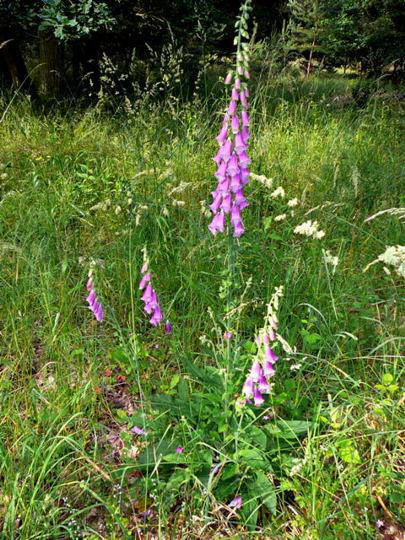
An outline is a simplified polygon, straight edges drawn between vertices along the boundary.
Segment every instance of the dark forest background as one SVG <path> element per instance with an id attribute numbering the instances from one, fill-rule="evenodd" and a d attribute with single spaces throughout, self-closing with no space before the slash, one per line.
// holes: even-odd
<path id="1" fill-rule="evenodd" d="M 232 0 L 0 0 L 0 89 L 20 89 L 34 97 L 72 97 L 99 98 L 107 93 L 131 98 L 147 93 L 154 96 L 178 90 L 184 97 L 195 91 L 200 75 L 206 67 L 226 63 L 233 50 L 234 24 L 240 2 Z M 254 0 L 253 41 L 257 44 L 256 53 L 261 62 L 271 62 L 273 69 L 281 70 L 294 64 L 306 77 L 314 71 L 342 69 L 371 79 L 381 77 L 397 80 L 403 78 L 405 50 L 404 44 L 405 10 L 403 0 Z M 263 56 L 263 48 L 273 53 Z"/>

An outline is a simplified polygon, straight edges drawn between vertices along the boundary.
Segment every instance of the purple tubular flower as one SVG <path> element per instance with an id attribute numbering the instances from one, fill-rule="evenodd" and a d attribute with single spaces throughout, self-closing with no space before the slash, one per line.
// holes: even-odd
<path id="1" fill-rule="evenodd" d="M 223 194 L 219 193 L 212 192 L 213 194 L 214 199 L 212 204 L 209 206 L 212 212 L 215 213 L 217 212 L 221 205 L 222 201 L 222 195 Z"/>
<path id="2" fill-rule="evenodd" d="M 266 360 L 264 361 L 263 370 L 264 374 L 267 378 L 271 378 L 274 376 L 275 372 L 273 364 L 270 361 Z"/>
<path id="3" fill-rule="evenodd" d="M 253 396 L 254 398 L 254 405 L 256 406 L 260 406 L 264 403 L 264 399 L 258 387 L 257 386 L 254 390 Z"/>
<path id="4" fill-rule="evenodd" d="M 245 89 L 240 92 L 240 99 L 242 106 L 246 109 L 248 106 L 247 98 Z"/>
<path id="5" fill-rule="evenodd" d="M 251 370 L 250 375 L 253 381 L 257 383 L 262 375 L 262 369 L 259 361 L 255 361 L 252 366 Z"/>
<path id="6" fill-rule="evenodd" d="M 259 391 L 265 394 L 269 394 L 270 392 L 270 388 L 269 384 L 265 375 L 261 375 L 258 381 L 258 387 Z"/>
<path id="7" fill-rule="evenodd" d="M 231 196 L 228 192 L 223 198 L 221 208 L 225 214 L 229 214 L 231 210 L 231 206 L 232 204 L 231 200 Z"/>
<path id="8" fill-rule="evenodd" d="M 242 187 L 241 179 L 239 174 L 236 175 L 231 177 L 231 178 L 230 188 L 233 193 L 239 192 Z M 235 203 L 236 205 L 236 200 Z"/>
<path id="9" fill-rule="evenodd" d="M 167 320 L 165 326 L 165 330 L 166 334 L 171 334 L 171 324 L 169 320 Z"/>
<path id="10" fill-rule="evenodd" d="M 239 154 L 244 151 L 246 150 L 246 144 L 241 133 L 238 132 L 235 136 L 234 145 L 235 143 L 235 150 L 237 154 Z"/>
<path id="11" fill-rule="evenodd" d="M 163 318 L 162 312 L 160 307 L 156 293 L 153 288 L 151 281 L 152 280 L 150 272 L 148 270 L 148 265 L 145 263 L 140 271 L 143 275 L 140 282 L 139 288 L 144 291 L 141 299 L 144 303 L 144 310 L 146 314 L 151 315 L 149 322 L 154 326 L 158 326 L 162 322 Z"/>
<path id="12" fill-rule="evenodd" d="M 224 232 L 225 226 L 225 222 L 224 215 L 222 212 L 215 215 L 210 225 L 209 224 L 209 229 L 214 236 L 217 232 Z"/>
<path id="13" fill-rule="evenodd" d="M 248 141 L 250 137 L 249 130 L 247 126 L 242 127 L 241 136 L 245 145 L 247 145 Z"/>
<path id="14" fill-rule="evenodd" d="M 239 95 L 238 91 L 235 87 L 232 89 L 231 98 L 232 100 L 237 101 L 239 99 Z"/>
<path id="15" fill-rule="evenodd" d="M 146 287 L 147 283 L 150 281 L 151 277 L 150 273 L 146 273 L 142 278 L 139 285 L 139 289 L 142 290 Z"/>
<path id="16" fill-rule="evenodd" d="M 247 126 L 246 127 L 250 125 L 250 121 L 248 113 L 246 111 L 242 111 L 242 122 L 243 126 Z"/>
<path id="17" fill-rule="evenodd" d="M 216 176 L 219 181 L 220 179 L 220 181 L 225 179 L 227 168 L 227 164 L 225 161 L 221 161 L 221 162 L 219 165 L 217 170 L 214 175 Z"/>
<path id="18" fill-rule="evenodd" d="M 234 86 L 238 91 L 241 87 L 241 81 L 238 77 L 235 81 Z"/>
<path id="19" fill-rule="evenodd" d="M 220 150 L 221 154 L 221 158 L 225 161 L 228 161 L 232 153 L 232 141 L 228 138 Z"/>
<path id="20" fill-rule="evenodd" d="M 224 82 L 226 85 L 231 84 L 233 78 L 233 74 L 232 72 L 228 72 L 227 76 L 225 78 Z"/>
<path id="21" fill-rule="evenodd" d="M 238 509 L 242 507 L 242 500 L 241 496 L 237 495 L 228 505 L 231 509 L 232 508 Z"/>
<path id="22" fill-rule="evenodd" d="M 246 379 L 243 386 L 242 391 L 246 398 L 249 398 L 253 396 L 253 392 L 254 384 L 253 378 L 249 375 Z"/>
<path id="23" fill-rule="evenodd" d="M 216 139 L 218 142 L 218 144 L 222 145 L 225 141 L 227 137 L 228 132 L 228 128 L 227 125 L 224 125 L 221 129 L 221 130 Z"/>
<path id="24" fill-rule="evenodd" d="M 86 299 L 89 305 L 89 308 L 93 313 L 95 317 L 98 322 L 102 322 L 104 317 L 103 310 L 101 304 L 97 301 L 93 280 L 90 276 L 87 282 L 86 287 L 89 293 Z"/>
<path id="25" fill-rule="evenodd" d="M 232 131 L 234 134 L 238 133 L 239 129 L 239 119 L 237 115 L 233 115 L 231 121 L 231 127 Z"/>
<path id="26" fill-rule="evenodd" d="M 241 221 L 234 225 L 234 228 L 233 237 L 238 238 L 239 238 L 243 235 L 245 231 L 244 226 L 242 221 Z"/>
<path id="27" fill-rule="evenodd" d="M 234 197 L 235 205 L 236 205 L 242 210 L 248 206 L 248 203 L 243 193 L 243 190 L 241 189 L 237 191 L 236 190 Z"/>
<path id="28" fill-rule="evenodd" d="M 232 116 L 236 114 L 236 102 L 233 100 L 230 101 L 230 102 L 227 110 L 228 114 Z"/>
<path id="29" fill-rule="evenodd" d="M 266 360 L 267 360 L 273 364 L 277 362 L 278 361 L 278 357 L 271 348 L 267 345 L 265 345 L 265 356 Z"/>
<path id="30" fill-rule="evenodd" d="M 227 173 L 231 176 L 235 176 L 239 171 L 239 169 L 238 158 L 236 154 L 232 154 L 232 155 L 227 166 Z"/>

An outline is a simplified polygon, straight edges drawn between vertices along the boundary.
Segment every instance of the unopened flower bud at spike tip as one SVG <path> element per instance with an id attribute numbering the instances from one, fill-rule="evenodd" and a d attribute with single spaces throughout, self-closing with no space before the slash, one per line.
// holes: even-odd
<path id="1" fill-rule="evenodd" d="M 165 325 L 165 331 L 167 334 L 171 334 L 171 325 L 170 321 L 167 321 Z"/>

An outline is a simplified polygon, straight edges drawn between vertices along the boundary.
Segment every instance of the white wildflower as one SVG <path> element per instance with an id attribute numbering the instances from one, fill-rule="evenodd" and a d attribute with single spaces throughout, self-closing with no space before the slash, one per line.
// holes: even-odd
<path id="1" fill-rule="evenodd" d="M 250 178 L 257 181 L 263 185 L 268 188 L 271 188 L 273 184 L 273 179 L 267 177 L 263 175 L 258 175 L 254 173 L 250 173 Z"/>
<path id="2" fill-rule="evenodd" d="M 297 371 L 301 368 L 302 364 L 298 363 L 296 364 L 292 364 L 290 367 L 290 371 Z"/>
<path id="3" fill-rule="evenodd" d="M 169 211 L 167 207 L 165 205 L 162 210 L 162 212 L 163 216 L 168 217 L 169 217 Z"/>
<path id="4" fill-rule="evenodd" d="M 339 257 L 337 256 L 332 255 L 330 251 L 328 250 L 324 251 L 323 251 L 326 263 L 330 265 L 335 268 L 336 268 L 339 262 Z"/>
<path id="5" fill-rule="evenodd" d="M 279 222 L 285 220 L 287 216 L 286 214 L 282 214 L 277 216 L 273 219 L 277 222 Z"/>
<path id="6" fill-rule="evenodd" d="M 179 200 L 174 199 L 173 201 L 172 199 L 172 206 L 177 207 L 181 207 L 185 206 L 185 201 Z"/>
<path id="7" fill-rule="evenodd" d="M 310 237 L 312 236 L 318 239 L 322 239 L 325 235 L 325 231 L 319 230 L 319 225 L 317 221 L 308 220 L 308 221 L 303 223 L 294 228 L 294 233 Z"/>
<path id="8" fill-rule="evenodd" d="M 2 179 L 6 179 L 8 175 L 7 173 L 2 173 L 0 176 Z"/>
<path id="9" fill-rule="evenodd" d="M 118 215 L 121 211 L 122 210 L 120 206 L 118 204 L 115 209 L 115 214 Z"/>
<path id="10" fill-rule="evenodd" d="M 297 198 L 294 198 L 292 199 L 287 202 L 287 206 L 291 208 L 297 206 L 299 201 L 298 200 Z"/>
<path id="11" fill-rule="evenodd" d="M 395 246 L 387 246 L 386 251 L 378 256 L 377 262 L 378 261 L 384 262 L 387 266 L 393 266 L 397 274 L 401 276 L 401 277 L 405 277 L 405 246 L 397 245 Z"/>
<path id="12" fill-rule="evenodd" d="M 270 196 L 273 198 L 279 198 L 277 197 L 284 198 L 285 196 L 285 191 L 282 186 L 279 186 L 272 192 Z"/>

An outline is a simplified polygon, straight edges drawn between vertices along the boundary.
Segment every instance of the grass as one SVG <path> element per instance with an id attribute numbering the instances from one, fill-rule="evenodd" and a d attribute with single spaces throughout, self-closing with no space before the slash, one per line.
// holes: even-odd
<path id="1" fill-rule="evenodd" d="M 281 334 L 296 351 L 280 359 L 267 413 L 274 419 L 311 420 L 311 430 L 284 446 L 281 442 L 274 453 L 274 473 L 265 472 L 277 498 L 270 512 L 256 499 L 248 505 L 256 523 L 247 514 L 231 517 L 224 506 L 235 493 L 226 493 L 225 501 L 181 459 L 168 476 L 163 461 L 146 469 L 137 462 L 147 443 L 128 432 L 136 416 L 152 432 L 160 417 L 149 401 L 158 393 L 172 397 L 183 391 L 185 401 L 202 387 L 185 366 L 216 366 L 217 355 L 206 345 L 209 339 L 220 349 L 223 269 L 227 251 L 226 239 L 210 237 L 203 212 L 214 184 L 212 161 L 222 99 L 174 107 L 156 106 L 138 110 L 129 119 L 100 113 L 97 109 L 42 114 L 23 101 L 12 104 L 0 126 L 0 357 L 1 412 L 0 429 L 0 527 L 4 538 L 193 538 L 248 537 L 328 539 L 375 538 L 377 518 L 391 525 L 401 521 L 401 449 L 403 399 L 398 387 L 403 368 L 400 351 L 403 322 L 400 306 L 402 279 L 393 272 L 388 276 L 379 263 L 363 273 L 363 269 L 390 245 L 401 244 L 401 227 L 397 217 L 386 215 L 364 224 L 364 219 L 382 209 L 401 206 L 401 120 L 399 104 L 374 100 L 365 108 L 335 109 L 332 96 L 346 91 L 351 82 L 343 79 L 314 79 L 307 81 L 260 82 L 254 93 L 251 157 L 253 170 L 285 188 L 286 199 L 272 199 L 270 190 L 254 179 L 248 189 L 247 231 L 240 242 L 238 274 L 243 284 L 250 279 L 239 321 L 239 338 L 248 350 L 275 286 L 286 287 L 279 314 Z M 142 313 L 137 287 L 143 245 L 147 244 L 159 297 L 172 322 L 172 337 L 150 328 Z M 162 441 L 168 432 L 192 462 L 200 460 L 201 444 L 210 440 L 211 412 L 200 409 L 194 421 L 186 415 L 155 429 Z M 85 283 L 90 258 L 98 259 L 97 286 L 107 315 L 104 324 L 97 324 L 85 304 Z M 327 235 L 320 241 L 294 235 L 294 226 L 315 218 Z M 322 248 L 340 257 L 336 270 L 325 262 Z M 295 197 L 300 201 L 291 217 L 286 201 Z M 273 218 L 285 212 L 288 218 L 277 223 Z"/>

